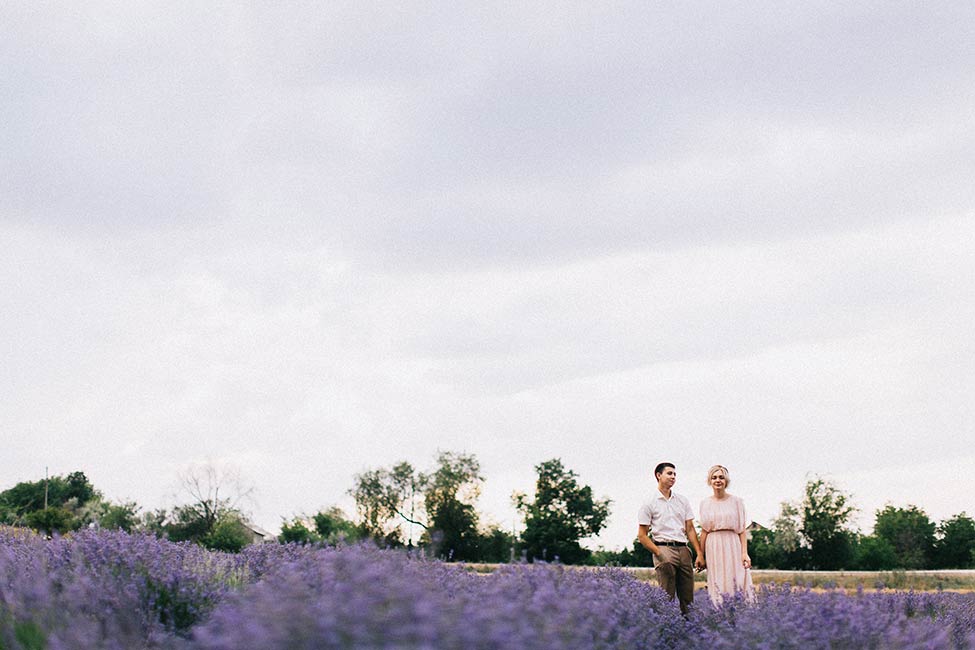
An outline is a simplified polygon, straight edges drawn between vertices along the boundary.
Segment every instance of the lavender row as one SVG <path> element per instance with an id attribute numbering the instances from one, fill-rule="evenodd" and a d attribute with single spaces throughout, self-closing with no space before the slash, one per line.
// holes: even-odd
<path id="1" fill-rule="evenodd" d="M 12 529 L 0 530 L 0 649 L 165 648 L 185 650 L 343 648 L 557 648 L 975 648 L 975 596 L 970 594 L 873 592 L 848 595 L 838 592 L 816 593 L 784 586 L 762 589 L 755 603 L 732 602 L 717 610 L 703 597 L 685 620 L 657 587 L 614 569 L 581 570 L 542 565 L 513 565 L 483 576 L 458 566 L 365 546 L 331 549 L 292 545 L 253 546 L 239 554 L 218 553 L 190 544 L 176 544 L 150 536 L 88 531 L 50 541 Z"/>

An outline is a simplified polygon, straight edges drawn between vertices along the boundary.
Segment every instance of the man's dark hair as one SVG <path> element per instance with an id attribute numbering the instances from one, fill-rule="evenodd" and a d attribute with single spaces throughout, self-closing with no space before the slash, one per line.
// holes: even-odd
<path id="1" fill-rule="evenodd" d="M 660 462 L 656 467 L 654 471 L 655 478 L 659 479 L 659 475 L 668 467 L 676 469 L 675 464 L 668 462 Z"/>

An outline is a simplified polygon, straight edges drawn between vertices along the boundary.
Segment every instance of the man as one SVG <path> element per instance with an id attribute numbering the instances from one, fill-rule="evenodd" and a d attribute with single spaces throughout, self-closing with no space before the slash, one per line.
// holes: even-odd
<path id="1" fill-rule="evenodd" d="M 654 473 L 657 480 L 657 491 L 641 506 L 638 517 L 638 541 L 653 554 L 653 561 L 659 583 L 672 599 L 676 596 L 679 601 L 681 613 L 686 614 L 693 599 L 694 583 L 694 568 L 703 569 L 705 565 L 697 534 L 693 524 L 694 514 L 689 501 L 683 496 L 672 491 L 677 476 L 675 466 L 667 461 L 656 466 Z M 693 566 L 688 541 L 694 547 L 696 560 Z"/>

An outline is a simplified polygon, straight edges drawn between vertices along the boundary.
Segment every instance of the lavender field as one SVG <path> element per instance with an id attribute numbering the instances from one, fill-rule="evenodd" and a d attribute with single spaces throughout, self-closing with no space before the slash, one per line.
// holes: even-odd
<path id="1" fill-rule="evenodd" d="M 873 591 L 851 594 L 793 589 L 785 585 L 762 588 L 756 603 L 734 602 L 717 611 L 703 597 L 686 620 L 657 587 L 616 569 L 580 571 L 542 565 L 514 565 L 483 576 L 457 566 L 362 546 L 335 549 L 280 545 L 251 546 L 239 554 L 215 553 L 190 544 L 175 544 L 149 536 L 89 531 L 49 541 L 20 530 L 4 529 L 0 531 L 0 649 L 161 648 L 185 649 L 438 648 L 492 649 L 515 648 L 975 648 L 975 594 Z"/>

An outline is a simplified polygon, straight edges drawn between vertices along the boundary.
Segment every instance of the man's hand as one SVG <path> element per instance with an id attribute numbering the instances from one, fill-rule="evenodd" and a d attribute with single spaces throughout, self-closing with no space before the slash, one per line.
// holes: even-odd
<path id="1" fill-rule="evenodd" d="M 706 561 L 704 555 L 698 555 L 695 560 L 695 569 L 699 572 L 706 568 Z"/>

